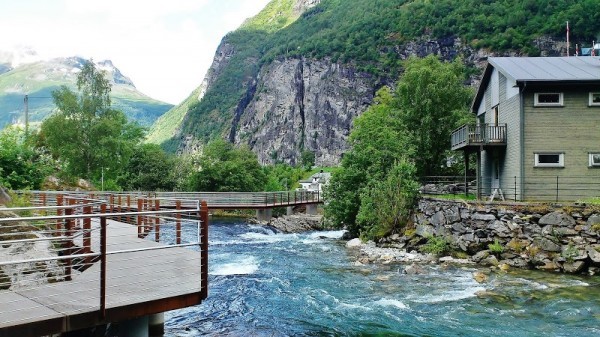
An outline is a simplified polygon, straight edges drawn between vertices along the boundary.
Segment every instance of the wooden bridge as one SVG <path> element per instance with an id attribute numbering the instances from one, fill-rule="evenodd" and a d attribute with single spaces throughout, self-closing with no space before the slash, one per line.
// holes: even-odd
<path id="1" fill-rule="evenodd" d="M 322 201 L 318 193 L 297 192 L 244 193 L 100 193 L 27 192 L 35 207 L 0 209 L 0 336 L 37 336 L 79 331 L 82 336 L 89 334 L 90 328 L 107 329 L 109 323 L 126 331 L 132 329 L 131 322 L 135 322 L 137 330 L 160 327 L 161 313 L 201 303 L 208 296 L 208 230 L 210 209 L 247 209 L 268 210 L 275 207 L 289 207 L 303 205 L 315 205 Z"/>

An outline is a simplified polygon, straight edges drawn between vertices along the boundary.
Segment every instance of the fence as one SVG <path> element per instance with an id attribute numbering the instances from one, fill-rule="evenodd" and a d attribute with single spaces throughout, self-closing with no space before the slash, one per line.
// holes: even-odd
<path id="1" fill-rule="evenodd" d="M 98 311 L 101 317 L 105 317 L 107 306 L 111 308 L 153 300 L 184 295 L 191 292 L 201 293 L 201 298 L 206 298 L 208 282 L 208 209 L 203 202 L 187 200 L 154 200 L 130 195 L 124 198 L 115 197 L 116 201 L 129 199 L 131 206 L 96 197 L 92 198 L 81 194 L 40 193 L 26 192 L 36 207 L 0 208 L 0 329 L 37 320 L 49 320 L 55 317 L 39 308 L 41 304 L 58 312 L 73 315 Z M 27 296 L 26 300 L 13 294 Z"/>
<path id="2" fill-rule="evenodd" d="M 583 202 L 590 201 L 600 198 L 600 179 L 588 176 L 567 176 L 545 175 L 538 175 L 524 179 L 518 176 L 495 180 L 489 179 L 480 179 L 478 185 L 476 177 L 471 176 L 467 177 L 469 194 L 478 195 L 482 198 L 489 198 L 493 195 L 495 200 L 503 199 L 522 201 L 579 201 Z M 458 197 L 466 192 L 464 176 L 430 176 L 421 178 L 422 194 L 446 194 Z"/>

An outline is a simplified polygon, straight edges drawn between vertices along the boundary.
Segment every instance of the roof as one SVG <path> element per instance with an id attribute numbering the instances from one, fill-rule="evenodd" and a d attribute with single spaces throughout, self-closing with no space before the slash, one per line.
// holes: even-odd
<path id="1" fill-rule="evenodd" d="M 508 78 L 513 80 L 519 86 L 529 82 L 546 83 L 567 83 L 600 82 L 600 57 L 573 57 L 490 57 L 481 82 L 472 105 L 472 111 L 476 112 L 481 100 L 490 80 L 493 69 L 496 69 Z"/>

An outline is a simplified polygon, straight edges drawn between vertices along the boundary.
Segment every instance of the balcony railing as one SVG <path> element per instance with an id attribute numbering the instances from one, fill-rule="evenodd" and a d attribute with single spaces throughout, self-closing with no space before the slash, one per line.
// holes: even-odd
<path id="1" fill-rule="evenodd" d="M 495 145 L 506 146 L 506 140 L 507 128 L 506 124 L 479 124 L 475 125 L 465 125 L 454 131 L 451 138 L 451 146 L 452 150 L 457 150 L 472 146 L 478 146 Z"/>

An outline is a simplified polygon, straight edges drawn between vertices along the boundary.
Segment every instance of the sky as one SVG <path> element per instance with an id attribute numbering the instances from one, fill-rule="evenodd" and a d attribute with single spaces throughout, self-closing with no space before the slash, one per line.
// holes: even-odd
<path id="1" fill-rule="evenodd" d="M 46 58 L 55 57 L 80 56 L 98 61 L 110 59 L 119 70 L 133 81 L 139 91 L 153 98 L 173 104 L 181 103 L 202 81 L 222 37 L 242 24 L 244 20 L 257 14 L 270 0 L 0 0 L 0 50 L 23 46 L 30 47 Z"/>

